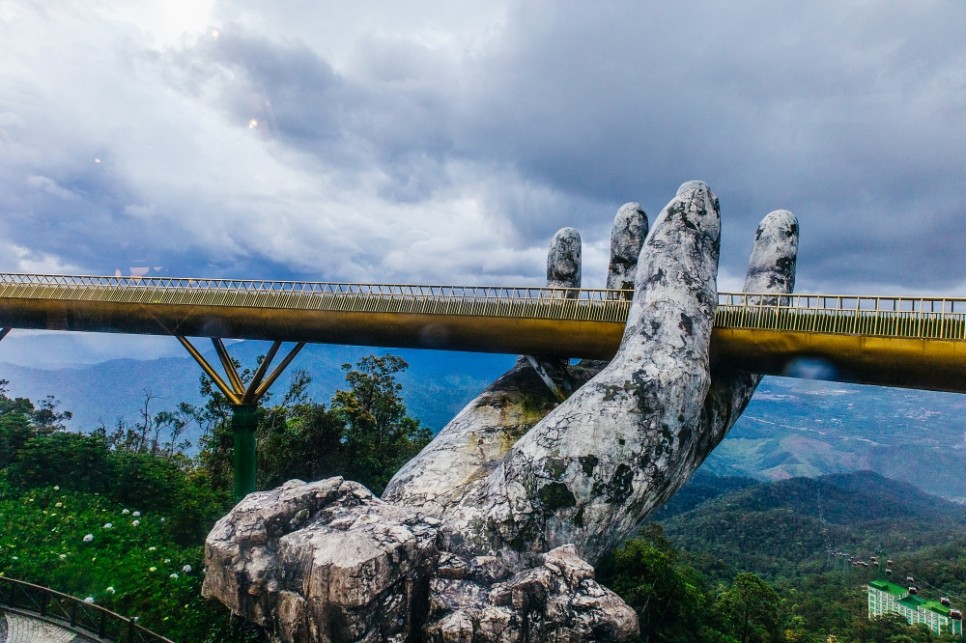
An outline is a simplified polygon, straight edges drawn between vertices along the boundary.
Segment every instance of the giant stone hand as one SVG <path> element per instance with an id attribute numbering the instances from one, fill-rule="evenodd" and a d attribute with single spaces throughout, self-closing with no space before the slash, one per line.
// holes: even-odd
<path id="1" fill-rule="evenodd" d="M 709 346 L 717 299 L 716 279 L 720 228 L 718 200 L 702 182 L 686 182 L 658 218 L 640 253 L 634 285 L 634 298 L 621 346 L 613 360 L 512 444 L 527 414 L 518 412 L 508 424 L 485 399 L 475 401 L 441 432 L 437 440 L 396 475 L 383 497 L 396 504 L 417 506 L 443 520 L 446 549 L 468 553 L 496 552 L 513 561 L 572 542 L 583 557 L 593 563 L 675 492 L 725 435 L 751 397 L 760 377 L 738 372 L 710 373 Z M 787 210 L 770 213 L 758 228 L 744 291 L 786 293 L 793 288 L 798 235 L 798 222 Z M 525 366 L 520 364 L 483 395 L 503 392 Z M 615 222 L 616 231 L 629 228 L 625 206 Z M 488 445 L 473 445 L 494 432 L 500 437 Z M 617 233 L 612 248 L 624 249 L 623 236 Z M 426 499 L 433 489 L 447 498 Z M 511 435 L 501 429 L 512 425 Z"/>
<path id="2" fill-rule="evenodd" d="M 633 277 L 633 300 L 620 348 L 610 363 L 565 364 L 531 355 L 522 359 L 456 416 L 424 450 L 393 477 L 381 502 L 356 484 L 335 479 L 309 484 L 290 482 L 280 490 L 251 495 L 215 527 L 207 542 L 205 591 L 251 619 L 272 627 L 282 640 L 403 640 L 418 629 L 426 639 L 445 641 L 496 641 L 553 637 L 557 640 L 623 640 L 637 628 L 632 612 L 611 593 L 594 583 L 590 566 L 620 541 L 683 484 L 726 434 L 750 399 L 761 377 L 720 366 L 712 373 L 709 350 L 716 305 L 720 225 L 718 199 L 703 182 L 684 183 L 648 232 L 646 215 L 634 204 L 623 207 L 616 218 L 608 285 L 622 287 Z M 799 226 L 793 214 L 779 209 L 765 217 L 757 229 L 744 289 L 774 299 L 793 290 Z M 566 287 L 580 286 L 579 235 L 565 228 L 555 238 L 548 261 L 548 284 Z M 239 541 L 241 532 L 270 559 L 255 557 Z M 335 585 L 352 591 L 332 592 Z"/>

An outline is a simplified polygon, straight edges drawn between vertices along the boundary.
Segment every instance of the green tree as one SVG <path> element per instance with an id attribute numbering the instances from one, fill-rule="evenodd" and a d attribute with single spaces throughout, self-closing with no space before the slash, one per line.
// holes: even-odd
<path id="1" fill-rule="evenodd" d="M 64 422 L 72 417 L 71 412 L 61 412 L 57 410 L 57 403 L 52 396 L 48 396 L 37 405 L 27 398 L 10 398 L 7 394 L 8 380 L 0 379 L 0 468 L 6 467 L 14 460 L 17 454 L 30 438 L 40 435 L 47 435 L 64 429 Z"/>
<path id="2" fill-rule="evenodd" d="M 720 595 L 715 605 L 715 611 L 730 627 L 731 632 L 743 643 L 776 643 L 784 641 L 779 596 L 775 589 L 756 575 L 748 572 L 742 572 L 737 575 L 730 587 Z"/>
<path id="3" fill-rule="evenodd" d="M 321 404 L 304 402 L 292 407 L 279 406 L 267 410 L 259 428 L 258 457 L 258 480 L 260 488 L 272 488 L 290 479 L 316 480 L 345 473 L 343 436 L 344 426 L 337 417 Z"/>
<path id="4" fill-rule="evenodd" d="M 727 641 L 727 637 L 714 629 L 707 616 L 708 601 L 704 578 L 692 567 L 678 563 L 678 554 L 666 538 L 660 526 L 655 523 L 648 523 L 635 538 L 626 541 L 602 562 L 598 569 L 598 579 L 619 595 L 638 613 L 641 629 L 641 640 L 674 643 L 688 643 L 692 641 Z"/>
<path id="5" fill-rule="evenodd" d="M 204 476 L 212 487 L 220 492 L 228 493 L 232 490 L 233 478 L 232 454 L 233 448 L 233 438 L 231 426 L 232 406 L 227 397 L 217 389 L 211 379 L 203 375 L 199 379 L 199 390 L 205 402 L 201 407 L 182 402 L 179 406 L 179 413 L 190 418 L 200 427 L 202 432 L 199 442 L 198 464 Z M 250 381 L 251 371 L 246 369 L 240 373 L 244 383 Z M 239 368 L 239 363 L 235 360 L 235 367 Z"/>
<path id="6" fill-rule="evenodd" d="M 380 493 L 397 469 L 420 451 L 432 438 L 431 432 L 408 414 L 400 394 L 402 387 L 396 380 L 396 375 L 409 366 L 403 359 L 392 355 L 378 357 L 370 355 L 362 358 L 355 366 L 343 364 L 349 389 L 337 391 L 331 402 L 331 410 L 344 424 L 344 447 L 346 470 L 349 477 L 369 486 L 375 493 Z"/>
<path id="7" fill-rule="evenodd" d="M 194 414 L 188 411 L 191 407 L 183 403 L 175 412 L 164 410 L 153 414 L 150 409 L 154 396 L 145 390 L 139 418 L 132 427 L 120 419 L 114 431 L 108 433 L 105 426 L 101 426 L 97 431 L 104 435 L 112 449 L 121 449 L 138 453 L 149 453 L 153 455 L 162 455 L 169 458 L 183 452 L 191 446 L 190 442 L 182 439 L 182 435 L 187 427 L 195 418 Z"/>

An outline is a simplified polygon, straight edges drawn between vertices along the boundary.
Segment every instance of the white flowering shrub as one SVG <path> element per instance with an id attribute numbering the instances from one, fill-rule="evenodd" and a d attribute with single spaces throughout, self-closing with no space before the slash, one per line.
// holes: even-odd
<path id="1" fill-rule="evenodd" d="M 142 625 L 175 640 L 222 641 L 242 640 L 235 634 L 211 634 L 226 629 L 228 612 L 218 604 L 206 601 L 200 597 L 201 576 L 189 573 L 202 563 L 203 550 L 200 544 L 186 547 L 177 543 L 170 530 L 171 521 L 163 523 L 149 513 L 131 521 L 122 519 L 133 514 L 103 496 L 46 488 L 17 493 L 8 488 L 0 472 L 0 574 L 45 586 L 127 616 L 140 615 Z"/>

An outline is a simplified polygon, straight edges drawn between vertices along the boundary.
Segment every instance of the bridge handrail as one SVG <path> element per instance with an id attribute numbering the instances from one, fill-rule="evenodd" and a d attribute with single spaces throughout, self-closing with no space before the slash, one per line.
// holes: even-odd
<path id="1" fill-rule="evenodd" d="M 0 297 L 103 301 L 121 303 L 261 307 L 345 312 L 467 315 L 624 323 L 630 307 L 631 291 L 510 286 L 463 286 L 347 283 L 121 276 L 85 276 L 17 273 L 0 273 Z M 721 327 L 966 340 L 966 298 L 805 294 L 719 293 L 716 325 Z"/>
<path id="2" fill-rule="evenodd" d="M 87 300 L 124 303 L 217 305 L 350 312 L 435 314 L 566 319 L 624 323 L 630 304 L 630 291 L 534 287 L 468 286 L 379 284 L 140 277 L 111 277 L 0 273 L 0 297 L 36 299 Z"/>
<path id="3" fill-rule="evenodd" d="M 772 293 L 735 293 L 721 292 L 719 296 L 719 305 L 760 307 L 759 306 L 835 311 L 885 312 L 966 314 L 966 298 L 952 297 L 900 296 L 797 293 L 783 295 L 776 295 Z"/>
<path id="4" fill-rule="evenodd" d="M 783 295 L 744 293 L 720 293 L 715 325 L 720 327 L 830 333 L 892 337 L 932 339 L 966 340 L 966 298 L 947 298 L 806 294 Z"/>
<path id="5" fill-rule="evenodd" d="M 281 280 L 249 280 L 208 278 L 69 275 L 30 273 L 0 273 L 0 286 L 76 287 L 190 290 L 239 291 L 262 293 L 341 294 L 392 296 L 441 296 L 445 297 L 497 299 L 507 298 L 524 299 L 569 298 L 595 300 L 605 300 L 617 293 L 628 292 L 603 289 L 515 286 L 475 286 L 322 282 Z"/>
<path id="6" fill-rule="evenodd" d="M 112 640 L 122 643 L 174 643 L 173 641 L 138 625 L 135 619 L 127 618 L 100 606 L 48 588 L 8 577 L 0 576 L 0 606 L 38 615 L 83 634 L 92 635 L 102 639 Z"/>

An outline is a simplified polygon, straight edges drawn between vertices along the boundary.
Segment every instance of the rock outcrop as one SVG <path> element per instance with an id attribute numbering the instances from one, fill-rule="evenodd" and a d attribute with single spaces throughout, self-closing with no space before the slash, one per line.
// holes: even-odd
<path id="1" fill-rule="evenodd" d="M 565 545 L 542 555 L 537 566 L 518 572 L 510 577 L 506 565 L 496 556 L 478 556 L 468 560 L 451 554 L 444 554 L 431 587 L 430 622 L 424 633 L 427 640 L 451 643 L 494 643 L 514 641 L 554 641 L 559 643 L 586 641 L 623 641 L 637 635 L 639 627 L 636 613 L 615 594 L 595 581 L 593 568 L 579 557 L 572 545 Z"/>
<path id="2" fill-rule="evenodd" d="M 637 633 L 637 616 L 619 597 L 593 580 L 593 568 L 577 556 L 572 546 L 558 548 L 541 557 L 536 567 L 514 572 L 497 556 L 478 556 L 466 559 L 438 550 L 438 520 L 386 503 L 357 483 L 334 478 L 313 483 L 291 480 L 276 490 L 250 494 L 213 528 L 206 541 L 206 573 L 202 594 L 220 600 L 237 614 L 268 629 L 276 640 L 291 643 L 364 641 L 368 642 L 425 640 L 454 642 L 579 641 L 623 641 Z"/>
<path id="3" fill-rule="evenodd" d="M 429 585 L 438 561 L 436 520 L 410 510 L 385 503 L 360 484 L 337 477 L 309 484 L 293 479 L 275 490 L 250 494 L 226 516 L 218 521 L 206 540 L 206 573 L 202 595 L 219 599 L 235 613 L 270 630 L 280 641 L 304 643 L 322 641 L 406 641 L 422 627 L 427 611 Z"/>

